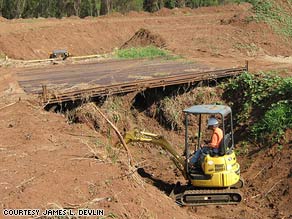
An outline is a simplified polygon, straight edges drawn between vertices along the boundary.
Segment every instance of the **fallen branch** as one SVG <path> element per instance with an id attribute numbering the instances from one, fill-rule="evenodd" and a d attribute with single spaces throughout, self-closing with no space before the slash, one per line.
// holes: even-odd
<path id="1" fill-rule="evenodd" d="M 265 166 L 252 178 L 253 180 L 258 176 L 266 169 L 271 167 L 271 163 L 269 167 L 268 165 Z M 281 161 L 281 156 L 280 158 L 273 162 L 272 164 L 273 166 L 275 162 L 278 163 L 279 163 L 280 159 Z"/>
<path id="2" fill-rule="evenodd" d="M 101 112 L 102 111 L 98 109 L 95 104 L 91 103 L 95 110 L 109 123 L 109 125 L 113 128 L 122 144 L 126 151 L 128 156 L 128 159 L 130 166 L 133 166 L 132 159 L 133 161 L 132 156 L 129 150 L 127 145 L 118 129 L 105 115 Z"/>
<path id="3" fill-rule="evenodd" d="M 106 121 L 114 130 L 116 133 L 118 137 L 121 142 L 122 146 L 123 146 L 127 153 L 129 173 L 128 172 L 127 176 L 131 176 L 138 184 L 143 186 L 144 182 L 143 181 L 140 177 L 136 170 L 138 169 L 133 165 L 133 159 L 131 154 L 126 143 L 123 138 L 117 127 L 104 115 L 100 109 L 98 109 L 96 105 L 92 103 L 91 103 L 93 110 L 100 114 Z"/>
<path id="4" fill-rule="evenodd" d="M 15 103 L 12 103 L 0 108 L 0 110 L 2 110 L 11 106 L 15 105 L 17 102 L 13 102 Z"/>
<path id="5" fill-rule="evenodd" d="M 62 132 L 65 134 L 72 135 L 70 136 L 83 137 L 92 138 L 96 138 L 96 136 L 90 135 L 74 134 L 75 133 Z"/>
<path id="6" fill-rule="evenodd" d="M 94 198 L 94 199 L 87 202 L 85 202 L 80 204 L 64 203 L 67 205 L 66 208 L 71 208 L 75 209 L 80 208 L 87 208 L 89 206 L 101 201 L 108 201 L 108 202 L 112 201 L 112 197 L 105 197 L 103 198 Z"/>
<path id="7" fill-rule="evenodd" d="M 276 185 L 283 181 L 284 180 L 280 180 L 274 184 L 265 194 L 264 197 L 265 197 L 274 189 Z"/>
<path id="8" fill-rule="evenodd" d="M 259 176 L 267 167 L 268 166 L 264 166 L 256 175 L 252 178 L 253 180 L 257 178 L 257 176 Z"/>
<path id="9" fill-rule="evenodd" d="M 106 163 L 102 160 L 98 159 L 94 157 L 75 157 L 77 158 L 72 158 L 69 160 L 95 160 L 97 162 L 98 160 L 98 163 Z"/>
<path id="10" fill-rule="evenodd" d="M 262 194 L 257 194 L 257 195 L 250 197 L 253 199 L 258 197 Z"/>
<path id="11" fill-rule="evenodd" d="M 100 156 L 101 157 L 96 150 L 97 149 L 92 148 L 88 143 L 81 140 L 83 144 L 86 144 L 93 156 L 94 157 L 98 158 L 98 160 Z"/>
<path id="12" fill-rule="evenodd" d="M 33 181 L 36 177 L 34 176 L 30 178 L 26 180 L 25 180 L 15 187 L 18 188 L 16 189 L 22 188 L 29 183 Z"/>

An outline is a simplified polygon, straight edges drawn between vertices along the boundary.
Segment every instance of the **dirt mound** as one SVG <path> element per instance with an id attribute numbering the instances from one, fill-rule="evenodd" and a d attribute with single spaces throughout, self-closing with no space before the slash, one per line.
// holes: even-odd
<path id="1" fill-rule="evenodd" d="M 171 9 L 167 8 L 162 8 L 159 10 L 153 13 L 154 16 L 164 16 L 181 15 L 191 15 L 194 11 L 193 9 L 186 7 L 182 8 L 175 8 Z"/>
<path id="2" fill-rule="evenodd" d="M 115 11 L 113 12 L 112 12 L 109 14 L 102 16 L 103 18 L 108 17 L 115 17 L 113 18 L 118 17 L 119 17 L 119 18 L 124 16 L 122 13 Z"/>
<path id="3" fill-rule="evenodd" d="M 220 24 L 225 25 L 232 25 L 237 26 L 235 25 L 249 24 L 249 23 L 254 21 L 255 20 L 254 16 L 255 16 L 253 12 L 252 11 L 252 5 L 248 3 L 243 3 L 245 4 L 240 4 L 241 11 L 239 13 L 232 10 L 234 6 L 232 5 L 227 6 L 230 7 L 231 7 L 230 10 L 236 12 L 231 17 L 227 17 L 220 20 Z"/>
<path id="4" fill-rule="evenodd" d="M 159 35 L 158 34 L 154 34 L 150 31 L 146 29 L 142 28 L 136 32 L 133 37 L 132 37 L 126 42 L 121 46 L 121 49 L 125 48 L 136 47 L 143 47 L 152 45 L 157 47 L 162 48 L 166 47 L 166 43 L 164 39 Z"/>
<path id="5" fill-rule="evenodd" d="M 126 16 L 129 17 L 143 17 L 151 15 L 149 12 L 145 12 L 143 11 L 139 12 L 135 11 L 128 11 L 130 12 L 126 13 Z"/>
<path id="6" fill-rule="evenodd" d="M 226 25 L 233 24 L 233 25 L 238 24 L 247 24 L 253 21 L 253 17 L 252 13 L 246 12 L 248 13 L 234 14 L 231 18 L 225 19 L 221 19 L 220 22 L 222 25 Z"/>
<path id="7" fill-rule="evenodd" d="M 248 3 L 233 4 L 231 3 L 229 4 L 218 6 L 213 6 L 201 7 L 194 9 L 195 14 L 196 13 L 205 14 L 212 13 L 216 14 L 224 12 L 228 11 L 227 10 L 231 13 L 232 13 L 236 12 L 241 13 L 244 11 L 249 11 L 253 8 L 252 4 Z"/>
<path id="8" fill-rule="evenodd" d="M 161 8 L 161 9 L 153 13 L 153 15 L 160 16 L 169 16 L 174 14 L 175 13 L 174 10 L 166 8 Z"/>
<path id="9" fill-rule="evenodd" d="M 189 8 L 190 7 L 186 7 L 182 8 L 175 8 L 180 14 L 184 14 L 189 15 L 192 13 L 193 13 L 193 9 Z"/>
<path id="10" fill-rule="evenodd" d="M 2 22 L 7 21 L 7 19 L 3 17 L 0 16 L 0 22 L 1 22 L 4 21 Z"/>

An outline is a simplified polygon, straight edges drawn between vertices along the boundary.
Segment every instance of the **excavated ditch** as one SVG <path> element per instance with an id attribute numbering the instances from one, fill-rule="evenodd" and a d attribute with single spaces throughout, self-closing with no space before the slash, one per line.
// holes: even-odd
<path id="1" fill-rule="evenodd" d="M 244 199 L 240 205 L 229 208 L 222 207 L 214 208 L 214 206 L 204 207 L 194 207 L 186 210 L 192 214 L 199 214 L 205 209 L 212 209 L 221 215 L 220 218 L 292 218 L 291 209 L 283 207 L 292 199 L 291 157 L 292 159 L 291 140 L 283 144 L 280 149 L 277 145 L 261 149 L 254 145 L 248 145 L 243 148 L 242 139 L 235 139 L 236 145 L 236 150 L 239 152 L 238 159 L 241 165 L 242 175 L 246 183 L 242 191 L 244 195 Z M 183 127 L 183 115 L 179 115 L 174 122 L 173 116 L 169 110 L 174 107 L 178 112 L 181 107 L 203 103 L 214 103 L 222 101 L 220 88 L 216 87 L 210 87 L 199 86 L 190 88 L 183 87 L 175 88 L 146 90 L 144 93 L 132 94 L 116 97 L 111 97 L 107 99 L 99 106 L 116 125 L 122 131 L 128 130 L 138 126 L 156 133 L 162 133 L 169 138 L 177 150 L 183 150 L 178 145 L 183 144 L 183 135 L 180 131 L 179 127 Z M 172 164 L 166 154 L 154 146 L 142 144 L 138 144 L 130 148 L 139 162 L 149 162 L 153 163 L 149 166 L 139 168 L 138 171 L 141 177 L 167 195 L 178 181 L 184 182 L 182 176 Z M 99 132 L 106 134 L 107 132 L 106 124 L 102 122 L 100 118 L 93 114 L 91 109 L 82 107 L 75 109 L 73 114 L 74 122 L 79 122 L 87 124 L 91 127 Z M 210 218 L 215 217 L 217 214 L 210 213 Z"/>

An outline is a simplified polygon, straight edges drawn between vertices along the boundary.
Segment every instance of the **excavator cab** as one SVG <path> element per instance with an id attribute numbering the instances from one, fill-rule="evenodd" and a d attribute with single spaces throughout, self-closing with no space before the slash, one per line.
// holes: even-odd
<path id="1" fill-rule="evenodd" d="M 230 106 L 218 105 L 196 105 L 184 110 L 185 116 L 185 140 L 186 162 L 186 175 L 188 175 L 191 182 L 194 186 L 213 187 L 227 187 L 237 183 L 240 179 L 239 170 L 239 165 L 236 160 L 236 157 L 233 150 L 234 146 L 232 117 L 232 112 Z M 223 135 L 218 151 L 214 152 L 210 149 L 208 154 L 203 154 L 203 158 L 201 161 L 202 173 L 198 172 L 192 174 L 192 170 L 190 167 L 189 160 L 191 156 L 190 150 L 189 135 L 190 130 L 189 121 L 192 116 L 196 116 L 192 120 L 198 120 L 197 131 L 197 145 L 196 150 L 203 146 L 202 141 L 202 137 L 203 129 L 202 125 L 203 121 L 202 117 L 216 117 L 220 122 Z"/>
<path id="2" fill-rule="evenodd" d="M 232 112 L 230 107 L 222 105 L 196 105 L 184 110 L 185 116 L 185 150 L 187 161 L 192 155 L 190 147 L 193 144 L 194 138 L 193 136 L 189 137 L 189 134 L 196 136 L 197 140 L 194 150 L 194 153 L 202 147 L 208 150 L 202 150 L 205 152 L 201 154 L 201 159 L 198 159 L 203 163 L 202 159 L 208 155 L 211 157 L 223 156 L 227 154 L 232 154 L 234 146 L 233 129 Z M 211 148 L 206 147 L 206 135 L 207 125 L 203 126 L 203 118 L 210 118 L 213 117 L 219 120 L 219 125 L 223 132 L 223 137 L 219 145 L 219 148 L 215 150 Z M 194 121 L 198 121 L 195 126 L 197 130 L 192 132 L 190 129 L 190 120 Z M 187 162 L 187 173 L 190 168 Z M 205 145 L 201 142 L 205 141 Z M 209 135 L 207 138 L 211 139 Z"/>

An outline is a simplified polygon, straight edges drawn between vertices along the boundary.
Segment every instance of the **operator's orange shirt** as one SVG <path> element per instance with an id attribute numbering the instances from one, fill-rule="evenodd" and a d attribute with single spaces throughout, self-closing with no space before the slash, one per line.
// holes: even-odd
<path id="1" fill-rule="evenodd" d="M 214 131 L 211 139 L 210 146 L 214 148 L 219 148 L 220 143 L 223 137 L 223 132 L 220 128 L 216 127 Z"/>

